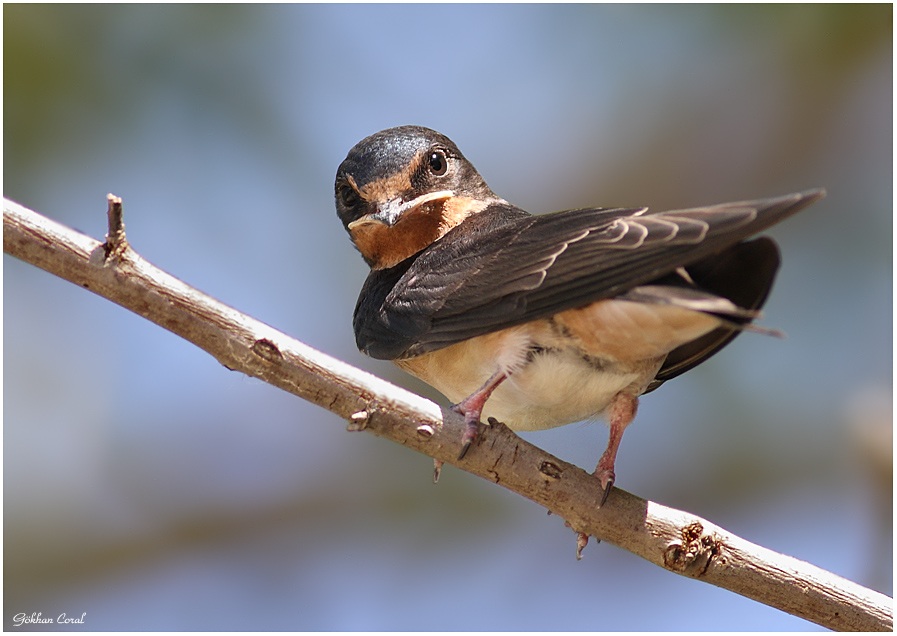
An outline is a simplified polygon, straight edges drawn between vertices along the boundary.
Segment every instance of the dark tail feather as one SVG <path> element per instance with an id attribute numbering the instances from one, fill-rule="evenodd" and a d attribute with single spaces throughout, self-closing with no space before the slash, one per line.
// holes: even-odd
<path id="1" fill-rule="evenodd" d="M 702 337 L 673 350 L 669 355 L 648 390 L 654 390 L 664 382 L 675 377 L 696 366 L 720 350 L 744 330 L 766 332 L 764 328 L 753 326 L 751 315 L 755 316 L 768 297 L 780 262 L 778 246 L 769 237 L 761 237 L 756 239 L 739 243 L 720 253 L 688 266 L 687 273 L 698 288 L 730 300 L 737 306 L 749 312 L 743 316 L 731 315 L 723 317 L 732 325 L 718 328 Z M 774 336 L 781 333 L 770 330 Z"/>

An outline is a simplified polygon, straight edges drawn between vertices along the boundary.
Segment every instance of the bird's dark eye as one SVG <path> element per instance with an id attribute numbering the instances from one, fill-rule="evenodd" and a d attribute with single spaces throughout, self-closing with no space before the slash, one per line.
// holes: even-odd
<path id="1" fill-rule="evenodd" d="M 431 173 L 437 176 L 440 176 L 445 174 L 447 170 L 447 159 L 445 153 L 441 150 L 432 150 L 428 157 L 428 166 Z"/>
<path id="2" fill-rule="evenodd" d="M 348 208 L 354 207 L 359 202 L 359 195 L 349 184 L 341 184 L 336 191 L 342 205 Z"/>

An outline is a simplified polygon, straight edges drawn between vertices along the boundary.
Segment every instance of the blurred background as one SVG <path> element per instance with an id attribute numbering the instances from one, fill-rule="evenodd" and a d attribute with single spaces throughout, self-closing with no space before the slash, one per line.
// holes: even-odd
<path id="1" fill-rule="evenodd" d="M 122 195 L 129 241 L 143 256 L 184 281 L 332 355 L 440 401 L 440 396 L 383 362 L 365 359 L 354 347 L 350 318 L 366 269 L 334 214 L 331 179 L 351 145 L 379 129 L 411 122 L 435 128 L 453 138 L 497 193 L 534 213 L 591 205 L 666 208 L 769 196 L 824 185 L 829 198 L 773 229 L 784 259 L 763 323 L 788 333 L 784 341 L 747 333 L 712 360 L 645 398 L 617 461 L 618 486 L 643 497 L 702 516 L 751 541 L 789 554 L 888 594 L 892 591 L 892 7 L 888 5 L 636 6 L 79 6 L 5 5 L 4 14 L 4 195 L 101 240 L 105 232 L 105 193 Z M 214 359 L 162 329 L 47 273 L 6 256 L 3 260 L 4 340 L 4 628 L 19 614 L 85 616 L 85 630 L 803 630 L 816 626 L 717 588 L 670 574 L 612 545 L 592 543 L 577 563 L 574 534 L 536 505 L 448 465 L 434 487 L 430 459 L 369 435 L 349 434 L 337 416 L 218 365 Z M 606 443 L 606 426 L 591 422 L 525 436 L 532 442 L 591 471 Z"/>

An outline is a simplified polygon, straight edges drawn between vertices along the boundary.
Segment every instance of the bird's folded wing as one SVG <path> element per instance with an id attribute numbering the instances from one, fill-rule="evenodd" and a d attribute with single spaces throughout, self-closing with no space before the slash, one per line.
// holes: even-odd
<path id="1" fill-rule="evenodd" d="M 389 270 L 373 273 L 366 283 L 356 308 L 355 329 L 358 346 L 374 358 L 391 359 L 418 355 L 478 336 L 625 293 L 704 259 L 767 228 L 822 197 L 825 192 L 814 190 L 787 196 L 651 214 L 645 209 L 582 209 L 537 216 L 528 215 L 516 209 L 495 206 L 473 216 L 417 256 Z"/>

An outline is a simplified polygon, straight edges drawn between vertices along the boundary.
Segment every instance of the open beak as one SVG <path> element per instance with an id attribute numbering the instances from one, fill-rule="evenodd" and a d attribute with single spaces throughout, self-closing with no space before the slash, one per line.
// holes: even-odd
<path id="1" fill-rule="evenodd" d="M 399 198 L 391 199 L 377 206 L 377 210 L 352 222 L 347 227 L 351 231 L 365 224 L 379 223 L 391 227 L 400 221 L 406 213 L 430 202 L 450 198 L 454 193 L 448 189 L 424 194 L 411 200 L 404 202 Z"/>

